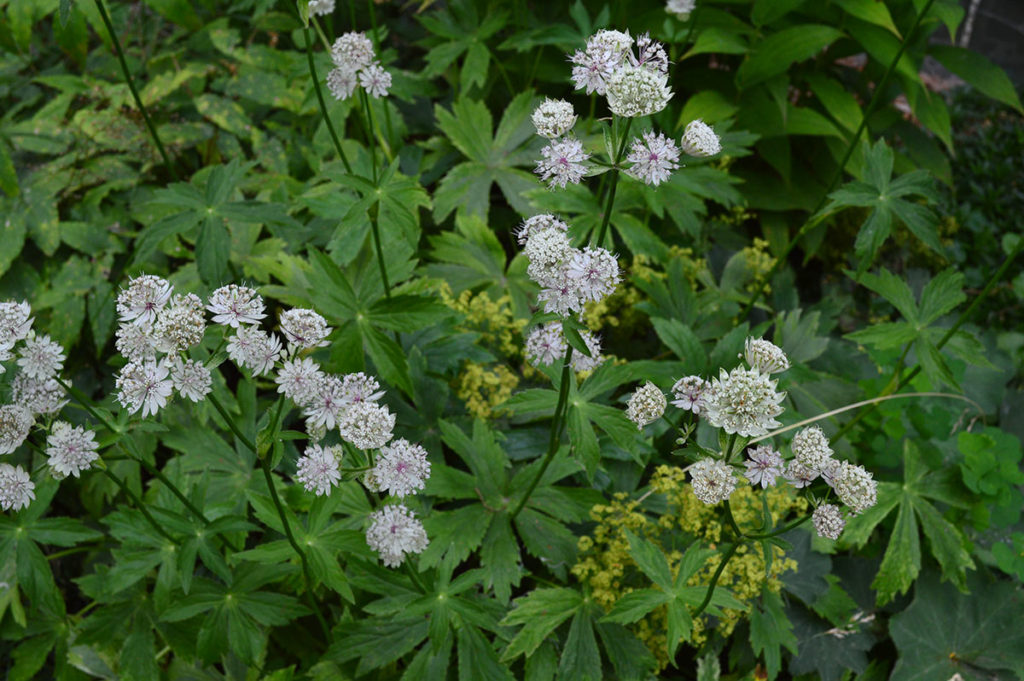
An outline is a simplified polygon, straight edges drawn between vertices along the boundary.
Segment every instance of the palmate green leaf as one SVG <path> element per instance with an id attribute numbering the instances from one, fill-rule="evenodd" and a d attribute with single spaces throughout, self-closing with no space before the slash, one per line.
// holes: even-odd
<path id="1" fill-rule="evenodd" d="M 627 528 L 625 533 L 629 543 L 629 554 L 640 569 L 648 578 L 666 592 L 673 592 L 673 581 L 670 568 L 667 559 L 661 549 L 648 539 L 637 536 Z"/>
<path id="2" fill-rule="evenodd" d="M 877 591 L 877 599 L 879 606 L 888 603 L 897 594 L 905 593 L 917 577 L 921 563 L 919 534 L 911 499 L 905 491 L 898 508 L 894 530 L 887 543 L 887 547 L 878 573 L 870 586 Z"/>
<path id="3" fill-rule="evenodd" d="M 335 641 L 324 655 L 325 659 L 342 663 L 358 659 L 357 675 L 362 675 L 369 671 L 386 665 L 406 655 L 422 643 L 427 636 L 428 622 L 424 617 L 388 619 L 374 617 L 370 619 L 366 617 L 340 623 L 334 626 Z"/>
<path id="4" fill-rule="evenodd" d="M 914 347 L 919 365 L 927 378 L 937 387 L 948 385 L 959 390 L 959 383 L 953 375 L 947 363 L 937 347 L 926 338 L 922 336 L 915 341 Z"/>
<path id="5" fill-rule="evenodd" d="M 916 325 L 918 321 L 917 306 L 913 294 L 906 282 L 889 271 L 882 268 L 878 274 L 865 273 L 860 279 L 860 283 L 880 295 L 894 306 L 906 320 Z"/>
<path id="6" fill-rule="evenodd" d="M 507 603 L 511 595 L 511 588 L 519 584 L 522 572 L 519 566 L 520 552 L 518 543 L 513 533 L 509 513 L 501 513 L 494 516 L 481 545 L 480 552 L 480 562 L 484 569 L 484 587 L 493 589 L 496 598 L 503 603 Z"/>
<path id="7" fill-rule="evenodd" d="M 751 645 L 756 655 L 763 655 L 769 679 L 775 679 L 781 670 L 781 649 L 784 647 L 794 654 L 798 653 L 797 646 L 797 639 L 793 631 L 793 626 L 786 615 L 780 594 L 763 588 L 760 607 L 752 608 L 750 615 L 750 627 Z"/>
<path id="8" fill-rule="evenodd" d="M 496 652 L 484 635 L 474 626 L 463 626 L 457 631 L 458 651 L 458 675 L 459 681 L 513 681 L 511 670 L 500 662 Z"/>
<path id="9" fill-rule="evenodd" d="M 601 621 L 625 624 L 631 624 L 642 618 L 655 609 L 673 600 L 673 593 L 652 589 L 639 589 L 623 595 Z"/>
<path id="10" fill-rule="evenodd" d="M 594 625 L 594 620 L 588 608 L 581 607 L 574 615 L 558 666 L 558 679 L 568 681 L 600 681 L 602 675 L 600 655 L 593 629 Z"/>
<path id="11" fill-rule="evenodd" d="M 963 290 L 965 282 L 964 275 L 955 268 L 948 268 L 931 279 L 922 291 L 918 315 L 920 324 L 929 325 L 954 309 L 967 299 Z"/>
<path id="12" fill-rule="evenodd" d="M 582 595 L 576 589 L 562 588 L 537 589 L 514 601 L 515 606 L 500 623 L 505 626 L 523 625 L 522 629 L 516 634 L 502 655 L 501 660 L 508 663 L 520 655 L 530 656 L 552 633 L 563 622 L 575 613 L 583 603 Z"/>
<path id="13" fill-rule="evenodd" d="M 867 651 L 873 646 L 873 637 L 863 630 L 839 638 L 828 633 L 834 627 L 832 623 L 817 617 L 805 608 L 797 604 L 791 604 L 786 611 L 796 637 L 797 654 L 789 656 L 788 671 L 793 677 L 808 675 L 821 681 L 841 681 L 849 676 L 851 671 L 860 676 L 868 666 Z"/>
<path id="14" fill-rule="evenodd" d="M 611 662 L 615 672 L 615 678 L 621 681 L 646 681 L 657 667 L 657 661 L 649 649 L 629 630 L 621 625 L 605 622 L 597 622 L 595 626 L 599 635 L 606 658 Z"/>

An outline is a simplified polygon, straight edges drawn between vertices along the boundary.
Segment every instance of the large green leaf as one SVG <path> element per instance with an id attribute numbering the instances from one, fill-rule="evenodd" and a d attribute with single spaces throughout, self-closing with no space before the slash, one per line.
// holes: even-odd
<path id="1" fill-rule="evenodd" d="M 741 88 L 746 88 L 769 79 L 787 71 L 791 64 L 813 57 L 843 34 L 832 26 L 813 24 L 802 24 L 771 33 L 762 41 L 754 45 L 749 57 L 740 67 L 737 73 L 737 82 Z"/>

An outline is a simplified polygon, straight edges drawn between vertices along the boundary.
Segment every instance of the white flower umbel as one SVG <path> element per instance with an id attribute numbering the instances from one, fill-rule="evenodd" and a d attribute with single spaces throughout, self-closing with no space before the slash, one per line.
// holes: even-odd
<path id="1" fill-rule="evenodd" d="M 610 110 L 616 115 L 626 117 L 636 117 L 653 115 L 663 110 L 673 95 L 667 84 L 667 75 L 643 66 L 624 65 L 615 72 L 607 83 L 607 99 Z"/>
<path id="2" fill-rule="evenodd" d="M 170 299 L 173 287 L 166 279 L 153 275 L 142 275 L 130 280 L 127 288 L 119 293 L 116 304 L 116 310 L 121 321 L 134 321 L 138 323 L 151 323 L 155 321 L 157 312 L 165 306 Z"/>
<path id="3" fill-rule="evenodd" d="M 593 248 L 588 246 L 581 250 L 574 250 L 571 257 L 568 261 L 566 276 L 575 283 L 579 296 L 585 300 L 594 301 L 599 301 L 613 292 L 620 280 L 620 272 L 616 257 L 604 248 Z"/>
<path id="4" fill-rule="evenodd" d="M 31 307 L 26 300 L 19 303 L 12 301 L 0 302 L 0 348 L 9 349 L 18 341 L 27 337 L 32 326 Z"/>
<path id="5" fill-rule="evenodd" d="M 48 458 L 48 463 L 55 478 L 62 479 L 70 475 L 78 478 L 82 470 L 87 470 L 98 457 L 96 451 L 98 444 L 95 440 L 95 433 L 80 426 L 75 426 L 63 421 L 58 421 L 53 424 L 51 432 L 48 436 L 46 451 Z"/>
<path id="6" fill-rule="evenodd" d="M 41 380 L 20 372 L 14 378 L 11 383 L 13 403 L 23 406 L 34 415 L 41 414 L 51 414 L 59 412 L 69 401 L 63 387 L 53 378 Z"/>
<path id="7" fill-rule="evenodd" d="M 573 370 L 580 373 L 592 371 L 602 364 L 605 359 L 601 354 L 601 343 L 599 338 L 586 329 L 579 329 L 580 335 L 590 353 L 589 357 L 578 351 L 574 352 L 571 358 L 570 365 Z"/>
<path id="8" fill-rule="evenodd" d="M 209 298 L 206 309 L 214 315 L 213 319 L 215 323 L 237 328 L 241 325 L 255 325 L 265 318 L 263 298 L 253 289 L 232 284 L 220 288 L 214 291 Z"/>
<path id="9" fill-rule="evenodd" d="M 748 364 L 752 368 L 768 374 L 777 373 L 787 370 L 790 366 L 789 361 L 783 350 L 771 342 L 761 338 L 747 337 L 745 344 L 745 358 Z"/>
<path id="10" fill-rule="evenodd" d="M 812 521 L 819 537 L 837 540 L 841 534 L 845 526 L 845 520 L 841 511 L 836 505 L 830 504 L 823 504 L 814 510 L 812 517 Z"/>
<path id="11" fill-rule="evenodd" d="M 652 39 L 648 33 L 638 35 L 635 42 L 637 51 L 635 56 L 631 51 L 628 55 L 630 62 L 633 66 L 640 66 L 667 75 L 669 61 L 668 56 L 662 44 Z"/>
<path id="12" fill-rule="evenodd" d="M 309 358 L 283 361 L 275 380 L 278 385 L 277 392 L 282 393 L 300 407 L 306 407 L 313 403 L 318 393 L 324 375 L 318 364 Z"/>
<path id="13" fill-rule="evenodd" d="M 353 403 L 366 402 L 376 402 L 386 393 L 380 390 L 380 384 L 377 379 L 362 372 L 358 372 L 344 375 L 342 379 L 342 392 L 346 401 Z"/>
<path id="14" fill-rule="evenodd" d="M 144 362 L 130 362 L 123 367 L 116 378 L 115 385 L 118 390 L 117 398 L 120 404 L 132 414 L 140 410 L 142 418 L 155 414 L 165 406 L 173 391 L 173 382 L 168 378 L 169 372 L 165 362 L 142 361 Z"/>
<path id="15" fill-rule="evenodd" d="M 752 486 L 760 484 L 763 489 L 776 484 L 776 478 L 783 475 L 783 461 L 781 455 L 769 445 L 761 445 L 748 451 L 748 460 L 744 462 L 747 470 L 744 474 Z"/>
<path id="16" fill-rule="evenodd" d="M 563 357 L 566 350 L 566 342 L 563 335 L 560 322 L 551 322 L 534 328 L 526 338 L 525 347 L 525 356 L 532 366 L 549 366 Z"/>
<path id="17" fill-rule="evenodd" d="M 175 295 L 169 305 L 158 312 L 153 331 L 157 349 L 163 352 L 183 352 L 202 341 L 205 332 L 206 324 L 202 300 L 194 294 Z"/>
<path id="18" fill-rule="evenodd" d="M 605 95 L 608 81 L 624 61 L 632 41 L 628 35 L 615 31 L 600 31 L 589 39 L 586 50 L 577 50 L 569 59 L 573 65 L 571 77 L 576 89 L 583 89 L 588 94 L 595 93 Z"/>
<path id="19" fill-rule="evenodd" d="M 352 403 L 344 411 L 339 422 L 339 431 L 343 439 L 358 448 L 364 450 L 379 449 L 391 440 L 396 417 L 389 411 L 387 407 L 370 401 Z"/>
<path id="20" fill-rule="evenodd" d="M 396 497 L 404 497 L 425 488 L 425 480 L 429 477 L 431 465 L 427 458 L 427 452 L 422 446 L 410 443 L 404 439 L 399 439 L 380 449 L 380 455 L 373 470 L 373 476 L 379 489 L 383 490 Z"/>
<path id="21" fill-rule="evenodd" d="M 334 12 L 335 6 L 335 0 L 309 0 L 308 6 L 309 14 L 312 16 L 325 16 Z"/>
<path id="22" fill-rule="evenodd" d="M 682 409 L 689 411 L 696 415 L 700 414 L 704 407 L 704 394 L 708 386 L 707 380 L 695 375 L 680 378 L 672 387 L 673 399 L 671 404 Z"/>
<path id="23" fill-rule="evenodd" d="M 819 473 L 831 465 L 833 451 L 829 445 L 828 439 L 820 428 L 816 426 L 811 426 L 800 431 L 794 436 L 790 446 L 796 460 L 806 467 Z"/>
<path id="24" fill-rule="evenodd" d="M 672 172 L 680 167 L 678 162 L 680 152 L 674 141 L 660 133 L 656 135 L 652 130 L 642 133 L 642 139 L 638 138 L 633 140 L 630 152 L 625 160 L 633 164 L 625 173 L 647 184 L 656 186 L 670 178 Z"/>
<path id="25" fill-rule="evenodd" d="M 379 554 L 386 567 L 400 567 L 406 555 L 420 553 L 426 549 L 429 542 L 424 527 L 411 511 L 402 504 L 395 504 L 385 506 L 371 513 L 369 527 L 366 534 L 367 544 Z"/>
<path id="26" fill-rule="evenodd" d="M 321 374 L 315 392 L 306 405 L 304 413 L 307 418 L 307 429 L 315 428 L 333 429 L 340 419 L 346 407 L 351 401 L 345 398 L 342 379 L 338 376 L 327 374 Z"/>
<path id="27" fill-rule="evenodd" d="M 212 389 L 212 379 L 210 371 L 200 362 L 190 359 L 183 360 L 176 356 L 170 365 L 170 377 L 175 390 L 182 396 L 193 402 L 201 402 Z"/>
<path id="28" fill-rule="evenodd" d="M 696 9 L 696 0 L 668 0 L 665 8 L 666 12 L 675 15 L 679 20 L 684 21 L 688 20 L 691 14 Z"/>
<path id="29" fill-rule="evenodd" d="M 325 340 L 332 330 L 322 316 L 311 309 L 293 308 L 282 313 L 280 320 L 280 328 L 289 345 L 301 349 L 307 349 L 327 346 L 329 341 Z"/>
<path id="30" fill-rule="evenodd" d="M 238 327 L 235 335 L 231 337 L 226 347 L 227 354 L 238 366 L 249 369 L 256 376 L 262 375 L 270 371 L 280 356 L 281 348 L 281 343 L 276 335 L 267 333 L 257 326 L 243 326 Z"/>
<path id="31" fill-rule="evenodd" d="M 337 67 L 328 72 L 326 78 L 326 82 L 328 89 L 336 100 L 344 100 L 351 97 L 359 83 L 358 71 L 349 67 Z"/>
<path id="32" fill-rule="evenodd" d="M 38 335 L 30 334 L 23 342 L 17 363 L 25 374 L 35 379 L 44 380 L 51 378 L 57 375 L 63 367 L 65 355 L 60 345 L 53 341 L 46 335 Z"/>
<path id="33" fill-rule="evenodd" d="M 644 385 L 632 394 L 627 403 L 626 416 L 637 425 L 639 431 L 645 426 L 656 421 L 663 415 L 667 405 L 667 399 L 660 389 L 648 380 Z"/>
<path id="34" fill-rule="evenodd" d="M 705 504 L 714 505 L 729 498 L 736 486 L 736 480 L 731 467 L 721 461 L 707 458 L 699 461 L 692 466 L 689 471 L 695 496 Z"/>
<path id="35" fill-rule="evenodd" d="M 553 228 L 564 233 L 568 231 L 568 225 L 551 214 L 538 214 L 524 220 L 516 229 L 514 233 L 519 244 L 523 246 L 527 243 L 530 237 L 542 231 Z"/>
<path id="36" fill-rule="evenodd" d="M 849 508 L 852 515 L 857 515 L 875 505 L 877 501 L 877 482 L 873 479 L 873 475 L 863 467 L 844 460 L 831 474 L 832 485 L 837 495 Z"/>
<path id="37" fill-rule="evenodd" d="M 709 423 L 731 434 L 736 433 L 745 437 L 758 437 L 781 425 L 774 417 L 782 413 L 781 401 L 785 398 L 785 393 L 776 392 L 776 382 L 767 375 L 752 369 L 738 367 L 729 372 L 722 369 L 719 378 L 712 379 L 709 389 L 704 392 L 704 411 Z"/>
<path id="38" fill-rule="evenodd" d="M 366 67 L 359 72 L 359 83 L 366 91 L 370 95 L 375 98 L 386 97 L 392 84 L 392 75 L 378 64 L 373 64 Z"/>
<path id="39" fill-rule="evenodd" d="M 556 276 L 551 278 L 538 294 L 538 302 L 544 304 L 545 312 L 558 314 L 563 317 L 582 312 L 585 300 L 582 296 L 575 280 L 571 279 L 566 272 L 567 268 L 563 266 L 558 272 Z"/>
<path id="40" fill-rule="evenodd" d="M 576 251 L 572 246 L 565 231 L 555 227 L 535 231 L 527 240 L 523 251 L 529 261 L 527 272 L 532 279 L 542 286 L 548 286 L 562 277 L 562 265 L 571 258 Z"/>
<path id="41" fill-rule="evenodd" d="M 374 63 L 376 57 L 372 42 L 363 32 L 347 32 L 336 39 L 331 49 L 331 58 L 337 66 L 359 69 L 367 67 Z"/>
<path id="42" fill-rule="evenodd" d="M 556 187 L 564 189 L 569 183 L 578 184 L 587 171 L 587 167 L 584 162 L 590 158 L 590 154 L 585 151 L 582 143 L 574 137 L 569 137 L 557 141 L 553 141 L 541 150 L 542 158 L 537 161 L 535 171 L 543 181 L 548 181 L 550 189 Z"/>
<path id="43" fill-rule="evenodd" d="M 333 446 L 323 447 L 315 444 L 307 447 L 297 462 L 296 479 L 303 485 L 306 490 L 314 492 L 318 496 L 323 496 L 329 494 L 333 486 L 338 484 L 341 479 L 340 464 L 343 454 L 343 449 L 339 446 Z"/>
<path id="44" fill-rule="evenodd" d="M 808 487 L 819 475 L 818 471 L 809 468 L 796 459 L 793 459 L 788 462 L 784 476 L 789 481 L 792 486 L 798 489 Z"/>
<path id="45" fill-rule="evenodd" d="M 115 333 L 116 338 L 115 347 L 120 354 L 130 361 L 138 361 L 150 359 L 155 359 L 157 350 L 157 339 L 153 331 L 152 325 L 147 323 L 122 322 Z"/>
<path id="46" fill-rule="evenodd" d="M 718 153 L 722 150 L 720 139 L 713 129 L 700 119 L 696 119 L 688 124 L 685 129 L 681 142 L 682 149 L 686 154 L 696 157 L 709 157 Z"/>
<path id="47" fill-rule="evenodd" d="M 35 499 L 34 484 L 31 480 L 29 473 L 19 466 L 14 466 L 4 463 L 0 463 L 0 510 L 8 511 L 9 510 L 18 511 L 28 506 L 31 501 Z"/>
<path id="48" fill-rule="evenodd" d="M 19 404 L 0 405 L 0 454 L 9 454 L 14 452 L 26 439 L 34 422 L 33 416 L 27 408 Z"/>
<path id="49" fill-rule="evenodd" d="M 577 118 L 572 105 L 564 100 L 554 100 L 547 97 L 533 112 L 531 119 L 539 135 L 551 139 L 558 138 L 570 131 L 575 125 Z"/>

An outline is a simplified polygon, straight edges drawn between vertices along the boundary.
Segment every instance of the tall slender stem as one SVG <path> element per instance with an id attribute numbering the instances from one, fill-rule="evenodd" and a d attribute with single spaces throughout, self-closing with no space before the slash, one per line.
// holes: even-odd
<path id="1" fill-rule="evenodd" d="M 692 615 L 695 620 L 707 607 L 710 603 L 717 584 L 726 566 L 742 543 L 739 538 L 735 543 L 730 544 L 713 575 L 704 598 L 700 605 L 696 608 Z"/>
<path id="2" fill-rule="evenodd" d="M 378 220 L 379 202 L 370 207 L 370 215 L 371 229 L 375 247 L 379 270 L 384 288 L 386 298 L 390 299 L 391 295 L 391 290 L 385 262 L 383 256 Z"/>
<path id="3" fill-rule="evenodd" d="M 353 174 L 352 168 L 343 149 L 341 143 L 327 110 L 326 103 L 323 96 L 322 91 L 313 58 L 312 47 L 308 25 L 304 30 L 308 66 L 318 101 L 322 117 L 327 127 L 332 140 L 345 168 L 347 173 Z"/>
<path id="4" fill-rule="evenodd" d="M 602 223 L 599 230 L 596 242 L 596 247 L 601 247 L 611 218 L 620 170 L 618 166 L 625 150 L 626 142 L 633 118 L 626 118 L 626 124 L 620 138 L 615 158 L 613 161 L 615 167 L 610 171 L 613 175 L 610 181 L 610 185 L 604 208 Z"/>
<path id="5" fill-rule="evenodd" d="M 132 500 L 132 502 L 154 529 L 163 537 L 177 546 L 179 542 L 167 533 L 151 515 L 145 505 L 123 480 L 107 468 L 102 469 L 106 475 L 117 484 L 122 491 Z"/>
<path id="6" fill-rule="evenodd" d="M 729 501 L 726 499 L 723 503 L 726 513 L 727 520 L 730 527 L 737 537 L 737 540 L 748 538 L 740 529 L 733 515 Z"/>
<path id="7" fill-rule="evenodd" d="M 104 4 L 102 0 L 95 0 L 98 11 L 114 46 L 123 73 L 135 102 L 142 115 L 148 130 L 161 156 L 164 163 L 174 180 L 178 180 L 178 175 L 160 138 L 149 114 L 139 95 L 127 65 L 120 42 L 114 29 Z"/>
<path id="8" fill-rule="evenodd" d="M 363 106 L 363 114 L 365 118 L 367 141 L 370 147 L 370 154 L 372 166 L 372 179 L 375 187 L 378 181 L 376 152 L 377 150 L 377 141 L 374 129 L 372 115 L 369 102 L 369 97 L 364 89 L 360 89 L 360 99 Z"/>
<path id="9" fill-rule="evenodd" d="M 57 375 L 54 379 L 81 407 L 95 419 L 101 423 L 114 434 L 120 430 L 113 425 L 97 412 L 89 399 L 86 395 L 66 382 Z"/>
<path id="10" fill-rule="evenodd" d="M 215 395 L 212 392 L 207 395 L 207 398 L 218 412 L 229 428 L 240 441 L 258 457 L 259 453 L 256 446 L 247 436 L 242 433 Z"/>
<path id="11" fill-rule="evenodd" d="M 540 468 L 536 475 L 510 515 L 514 519 L 524 507 L 546 471 L 557 452 L 560 439 L 561 419 L 567 403 L 570 381 L 573 380 L 571 372 L 571 362 L 573 350 L 572 346 L 568 346 L 564 357 L 558 399 L 551 426 L 548 449 Z"/>
<path id="12" fill-rule="evenodd" d="M 882 99 L 884 91 L 890 79 L 919 25 L 930 9 L 935 0 L 929 0 L 918 15 L 883 76 L 877 85 L 855 133 L 848 144 L 844 155 L 820 199 L 808 218 L 789 242 L 786 247 L 765 276 L 761 278 L 752 297 L 748 300 L 740 314 L 741 319 L 746 317 L 763 294 L 772 277 L 779 271 L 796 245 L 820 220 L 817 215 L 824 205 L 829 195 L 842 177 L 846 166 L 851 157 L 862 134 L 866 128 L 870 117 Z"/>
<path id="13" fill-rule="evenodd" d="M 751 540 L 768 539 L 785 533 L 801 525 L 810 520 L 812 516 L 808 514 L 796 520 L 777 530 L 767 533 L 762 534 L 746 535 L 746 538 Z"/>

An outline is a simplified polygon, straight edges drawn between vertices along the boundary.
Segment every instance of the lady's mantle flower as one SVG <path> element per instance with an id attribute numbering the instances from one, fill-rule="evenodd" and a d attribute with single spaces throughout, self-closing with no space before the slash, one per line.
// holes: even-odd
<path id="1" fill-rule="evenodd" d="M 0 302 L 0 349 L 10 349 L 18 341 L 27 337 L 32 326 L 31 308 L 28 302 L 16 303 L 12 301 Z"/>
<path id="2" fill-rule="evenodd" d="M 20 352 L 20 358 L 16 361 L 26 375 L 39 380 L 49 379 L 58 374 L 63 367 L 65 356 L 62 347 L 53 341 L 46 335 L 36 336 L 31 334 L 25 340 Z"/>
<path id="3" fill-rule="evenodd" d="M 708 458 L 697 462 L 690 469 L 693 490 L 696 497 L 704 503 L 710 505 L 716 504 L 729 498 L 736 485 L 736 480 L 730 466 L 721 461 Z"/>
<path id="4" fill-rule="evenodd" d="M 130 362 L 124 366 L 116 379 L 115 385 L 118 390 L 117 400 L 132 414 L 141 409 L 143 418 L 156 414 L 158 410 L 164 407 L 173 390 L 173 382 L 168 378 L 169 372 L 165 362 L 144 361 L 146 362 Z"/>
<path id="5" fill-rule="evenodd" d="M 681 141 L 681 145 L 684 152 L 691 156 L 698 157 L 708 157 L 719 153 L 722 149 L 720 139 L 713 129 L 699 119 L 690 122 L 686 127 Z"/>
<path id="6" fill-rule="evenodd" d="M 29 474 L 19 466 L 15 467 L 5 463 L 0 463 L 0 509 L 17 511 L 28 506 L 31 501 L 35 499 L 34 484 L 31 480 Z"/>
<path id="7" fill-rule="evenodd" d="M 719 378 L 713 379 L 709 388 L 704 395 L 706 418 L 711 425 L 724 429 L 728 434 L 737 433 L 745 437 L 760 437 L 781 424 L 773 418 L 782 413 L 781 403 L 786 394 L 776 392 L 776 383 L 767 375 L 756 370 L 739 367 L 728 373 L 722 368 Z"/>
<path id="8" fill-rule="evenodd" d="M 789 361 L 782 349 L 764 338 L 756 339 L 751 337 L 746 339 L 745 346 L 745 358 L 750 367 L 768 374 L 777 373 L 787 370 L 790 366 Z"/>
<path id="9" fill-rule="evenodd" d="M 607 83 L 607 95 L 608 105 L 613 114 L 625 117 L 636 117 L 652 115 L 664 109 L 673 94 L 667 84 L 667 74 L 641 66 L 626 65 L 619 68 Z"/>
<path id="10" fill-rule="evenodd" d="M 237 328 L 241 325 L 255 325 L 265 318 L 263 300 L 255 290 L 247 287 L 232 284 L 213 291 L 208 301 L 207 310 L 214 314 L 213 322 Z"/>
<path id="11" fill-rule="evenodd" d="M 384 565 L 388 567 L 399 567 L 407 554 L 420 553 L 426 549 L 429 543 L 424 527 L 411 511 L 402 504 L 395 504 L 382 507 L 370 515 L 371 522 L 366 534 L 366 539 L 369 546 L 379 553 Z"/>
<path id="12" fill-rule="evenodd" d="M 845 520 L 840 510 L 836 505 L 830 504 L 824 504 L 815 509 L 812 515 L 812 521 L 815 527 L 818 536 L 834 540 L 838 539 L 842 532 L 845 526 Z"/>
<path id="13" fill-rule="evenodd" d="M 541 150 L 543 158 L 537 161 L 535 172 L 552 188 L 557 187 L 564 189 L 569 183 L 578 184 L 588 169 L 583 163 L 591 156 L 586 153 L 581 142 L 573 136 L 559 141 L 554 141 Z"/>
<path id="14" fill-rule="evenodd" d="M 783 463 L 781 455 L 771 447 L 767 445 L 762 445 L 748 451 L 748 460 L 744 462 L 747 469 L 745 476 L 752 485 L 761 484 L 762 488 L 775 485 L 777 476 L 783 475 Z"/>
<path id="15" fill-rule="evenodd" d="M 547 98 L 533 112 L 531 119 L 539 135 L 551 139 L 560 137 L 572 129 L 577 121 L 577 117 L 571 104 L 563 100 L 554 100 Z"/>
<path id="16" fill-rule="evenodd" d="M 315 492 L 316 496 L 323 496 L 328 494 L 333 486 L 337 484 L 341 478 L 339 467 L 343 452 L 341 446 L 333 446 L 323 447 L 314 444 L 307 447 L 303 455 L 297 460 L 297 468 L 296 479 L 309 491 Z"/>
<path id="17" fill-rule="evenodd" d="M 698 416 L 704 408 L 704 394 L 709 384 L 701 377 L 693 375 L 679 379 L 672 387 L 672 391 L 674 399 L 671 403 L 675 406 L 689 411 Z"/>
<path id="18" fill-rule="evenodd" d="M 28 409 L 19 404 L 0 405 L 0 454 L 9 454 L 14 452 L 26 439 L 34 422 L 32 415 Z"/>
<path id="19" fill-rule="evenodd" d="M 56 478 L 62 479 L 70 475 L 79 477 L 81 471 L 87 470 L 98 457 L 96 451 L 98 444 L 94 439 L 96 433 L 81 426 L 71 426 L 68 422 L 58 421 L 53 424 L 51 433 L 47 438 L 47 446 L 46 451 L 50 468 Z"/>
<path id="20" fill-rule="evenodd" d="M 373 473 L 378 487 L 397 497 L 404 497 L 424 488 L 424 482 L 429 477 L 431 465 L 427 458 L 427 452 L 422 446 L 410 443 L 402 438 L 381 448 Z"/>
<path id="21" fill-rule="evenodd" d="M 633 164 L 625 173 L 647 184 L 656 186 L 670 178 L 672 171 L 679 168 L 678 160 L 680 156 L 680 152 L 673 140 L 660 133 L 656 135 L 652 130 L 642 133 L 643 142 L 639 139 L 634 139 L 626 160 Z"/>
<path id="22" fill-rule="evenodd" d="M 164 279 L 154 275 L 142 275 L 130 280 L 128 287 L 120 292 L 117 299 L 116 310 L 121 321 L 134 321 L 138 323 L 152 323 L 156 318 L 157 312 L 165 306 L 171 297 L 172 285 Z"/>
<path id="23" fill-rule="evenodd" d="M 832 460 L 832 450 L 829 445 L 828 439 L 820 428 L 815 425 L 800 431 L 795 435 L 791 443 L 791 448 L 797 461 L 810 470 L 820 473 L 830 467 Z"/>
<path id="24" fill-rule="evenodd" d="M 326 320 L 312 309 L 294 308 L 282 313 L 280 323 L 281 331 L 290 345 L 303 349 L 327 346 L 326 338 L 332 330 L 327 324 Z"/>
<path id="25" fill-rule="evenodd" d="M 648 381 L 629 398 L 627 405 L 627 417 L 638 426 L 638 430 L 642 430 L 644 426 L 654 422 L 662 416 L 667 406 L 667 399 L 660 389 L 652 382 Z"/>
<path id="26" fill-rule="evenodd" d="M 665 8 L 667 13 L 674 14 L 679 20 L 684 21 L 688 20 L 691 14 L 696 7 L 696 0 L 668 0 Z"/>
<path id="27" fill-rule="evenodd" d="M 852 515 L 857 515 L 876 504 L 877 500 L 877 484 L 871 473 L 861 466 L 853 464 L 847 461 L 842 461 L 831 474 L 833 488 L 839 497 L 849 508 Z"/>
<path id="28" fill-rule="evenodd" d="M 212 379 L 210 371 L 200 362 L 190 359 L 183 360 L 176 356 L 170 366 L 170 377 L 173 385 L 180 395 L 194 402 L 200 402 L 212 391 Z"/>

